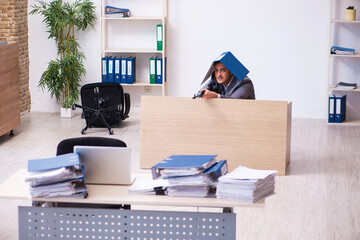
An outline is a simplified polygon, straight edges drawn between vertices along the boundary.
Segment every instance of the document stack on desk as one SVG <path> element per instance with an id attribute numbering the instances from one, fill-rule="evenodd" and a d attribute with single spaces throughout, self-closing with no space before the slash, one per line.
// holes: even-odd
<path id="1" fill-rule="evenodd" d="M 278 172 L 274 170 L 259 170 L 247 168 L 248 167 L 239 166 L 234 170 L 230 173 L 226 175 L 219 178 L 216 193 L 216 198 L 235 200 L 249 202 L 256 202 L 264 198 L 273 194 L 275 187 L 275 176 Z"/>
<path id="2" fill-rule="evenodd" d="M 43 197 L 47 198 L 66 197 L 85 198 L 87 195 L 87 191 L 84 178 L 84 170 L 80 162 L 78 154 L 71 153 L 69 154 L 62 155 L 52 158 L 28 160 L 28 171 L 25 179 L 30 185 L 30 191 L 31 197 Z"/>
<path id="3" fill-rule="evenodd" d="M 226 160 L 216 161 L 216 155 L 172 155 L 156 165 L 152 169 L 153 179 L 166 179 L 168 184 L 165 189 L 166 189 L 165 193 L 169 196 L 192 197 L 207 197 L 215 195 L 214 181 L 215 183 L 219 177 L 227 173 L 227 164 Z"/>
<path id="4" fill-rule="evenodd" d="M 169 186 L 167 189 L 166 194 L 170 196 L 177 196 L 200 197 L 208 197 L 215 196 L 216 189 L 215 184 L 220 176 L 222 176 L 226 174 L 228 170 L 226 159 L 221 161 L 217 162 L 207 169 L 202 173 L 194 175 L 188 176 L 183 176 L 168 178 Z"/>

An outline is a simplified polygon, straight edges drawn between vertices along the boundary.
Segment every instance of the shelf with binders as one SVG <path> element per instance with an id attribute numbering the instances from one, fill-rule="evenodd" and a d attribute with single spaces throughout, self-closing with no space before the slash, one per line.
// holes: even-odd
<path id="1" fill-rule="evenodd" d="M 103 10 L 101 16 L 105 17 L 107 11 L 111 16 L 111 12 L 113 13 L 120 12 L 124 12 L 116 10 L 129 10 L 129 17 L 122 17 L 125 18 L 137 18 L 141 17 L 146 18 L 152 18 L 158 16 L 166 16 L 167 10 L 167 0 L 101 0 L 101 7 Z M 122 14 L 114 14 L 114 16 L 121 18 Z M 107 6 L 109 8 L 108 11 L 104 8 Z"/>
<path id="2" fill-rule="evenodd" d="M 343 97 L 346 96 L 345 102 L 345 106 L 341 106 L 340 109 L 344 107 L 344 112 L 345 116 L 344 120 L 343 120 L 339 122 L 327 122 L 330 124 L 336 124 L 343 125 L 341 124 L 349 125 L 353 125 L 360 124 L 360 113 L 358 110 L 360 107 L 360 102 L 358 101 L 359 97 L 359 91 L 355 92 L 356 91 L 335 91 L 331 90 L 330 92 L 329 90 L 329 101 L 328 108 L 329 118 L 330 116 L 330 111 L 334 106 L 334 104 L 330 104 L 330 99 L 331 97 L 335 97 L 338 99 Z M 336 108 L 332 111 L 337 113 L 335 114 L 340 114 L 339 109 L 340 104 L 336 104 Z"/>
<path id="3" fill-rule="evenodd" d="M 103 65 L 105 60 L 104 57 L 108 57 L 107 60 L 112 60 L 113 62 L 111 65 L 115 71 L 112 71 L 115 76 L 111 79 L 101 80 L 111 82 L 113 81 L 121 83 L 121 85 L 131 87 L 156 87 L 164 89 L 166 79 L 166 75 L 165 64 L 162 60 L 164 55 L 159 52 L 146 52 L 148 53 L 140 52 L 126 52 L 128 53 L 120 52 L 103 52 L 107 54 L 102 58 L 102 63 Z M 121 62 L 131 58 L 135 58 L 134 65 L 132 66 L 134 74 L 134 81 L 129 83 L 125 78 L 124 80 L 122 74 L 127 74 L 128 70 L 128 64 Z M 150 59 L 156 59 L 161 62 L 159 64 L 162 66 L 156 66 L 161 70 L 156 75 L 156 82 L 151 82 L 150 67 Z M 109 62 L 107 62 L 105 67 L 102 71 L 102 79 L 104 79 L 104 75 L 108 74 L 110 66 Z M 118 62 L 116 65 L 115 60 L 116 58 Z M 106 74 L 103 73 L 106 72 Z"/>
<path id="4" fill-rule="evenodd" d="M 359 86 L 360 82 L 358 70 L 360 65 L 360 59 L 350 58 L 333 58 L 330 62 L 329 71 L 329 75 L 328 90 L 329 96 L 333 96 L 340 97 L 345 95 L 347 96 L 346 103 L 346 116 L 345 120 L 340 123 L 329 123 L 332 124 L 360 124 L 360 94 L 360 90 Z M 344 83 L 348 85 L 353 84 L 355 88 L 351 88 L 347 86 L 342 85 L 339 83 Z M 338 88 L 336 87 L 338 84 Z"/>
<path id="5" fill-rule="evenodd" d="M 134 21 L 106 21 L 102 29 L 102 39 L 101 52 L 146 52 L 163 52 L 164 54 L 166 43 L 165 34 L 164 30 L 161 33 L 163 50 L 158 50 L 157 47 L 157 26 L 162 26 L 162 28 L 165 29 L 164 24 L 160 21 L 140 21 L 142 22 Z"/>
<path id="6" fill-rule="evenodd" d="M 129 82 L 121 81 L 120 82 L 135 101 L 131 101 L 136 105 L 140 102 L 140 97 L 144 94 L 159 95 L 166 96 L 166 80 L 165 71 L 166 65 L 164 59 L 166 59 L 166 29 L 167 7 L 167 0 L 101 0 L 101 15 L 100 19 L 101 35 L 101 45 L 100 49 L 101 57 L 101 63 L 105 57 L 127 58 L 135 57 L 136 63 L 133 67 L 135 76 L 134 81 L 129 80 Z M 158 81 L 154 83 L 153 79 L 150 75 L 150 58 L 161 59 L 161 70 L 157 76 Z M 109 13 L 109 9 L 125 10 L 129 9 L 129 16 L 127 17 L 123 14 Z M 159 25 L 161 30 L 159 32 Z"/>

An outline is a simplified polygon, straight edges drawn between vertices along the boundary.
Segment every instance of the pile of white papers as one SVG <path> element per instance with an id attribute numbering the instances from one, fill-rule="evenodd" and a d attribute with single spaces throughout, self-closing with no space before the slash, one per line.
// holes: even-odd
<path id="1" fill-rule="evenodd" d="M 275 176 L 278 172 L 274 170 L 259 170 L 247 168 L 248 167 L 239 166 L 234 170 L 230 173 L 226 175 L 219 178 L 216 193 L 216 197 L 222 199 L 227 199 L 248 202 L 256 202 L 270 195 L 274 194 L 275 184 Z"/>
<path id="2" fill-rule="evenodd" d="M 28 160 L 28 171 L 24 181 L 29 182 L 31 197 L 42 197 L 46 198 L 65 197 L 83 198 L 87 196 L 87 191 L 84 178 L 84 170 L 80 162 L 78 154 L 71 153 L 52 158 Z"/>
<path id="3" fill-rule="evenodd" d="M 207 197 L 214 196 L 215 191 L 215 187 L 211 184 L 207 184 L 203 183 L 205 184 L 197 185 L 180 186 L 172 187 L 168 187 L 166 191 L 166 195 L 173 197 Z"/>
<path id="4" fill-rule="evenodd" d="M 167 187 L 169 185 L 167 179 L 152 179 L 141 177 L 137 177 L 135 181 L 132 185 L 128 187 L 128 192 L 134 194 L 140 194 L 159 195 L 164 195 Z"/>

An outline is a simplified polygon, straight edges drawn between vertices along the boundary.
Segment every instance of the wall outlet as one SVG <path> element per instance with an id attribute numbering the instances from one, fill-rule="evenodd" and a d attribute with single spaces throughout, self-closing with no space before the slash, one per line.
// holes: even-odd
<path id="1" fill-rule="evenodd" d="M 145 86 L 144 88 L 144 92 L 147 93 L 151 93 L 151 87 L 149 86 Z"/>

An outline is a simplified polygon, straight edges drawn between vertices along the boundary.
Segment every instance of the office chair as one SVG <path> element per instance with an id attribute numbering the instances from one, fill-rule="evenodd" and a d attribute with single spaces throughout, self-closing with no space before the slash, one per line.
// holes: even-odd
<path id="1" fill-rule="evenodd" d="M 76 107 L 84 109 L 81 118 L 85 118 L 86 122 L 86 127 L 82 129 L 81 133 L 85 134 L 88 128 L 95 127 L 106 127 L 108 130 L 110 135 L 112 135 L 113 131 L 111 127 L 118 126 L 120 125 L 122 121 L 128 118 L 128 114 L 130 109 L 130 96 L 128 93 L 124 93 L 122 86 L 118 83 L 101 82 L 95 83 L 87 84 L 81 87 L 80 92 L 82 105 L 73 104 L 72 109 L 75 111 Z"/>
<path id="2" fill-rule="evenodd" d="M 78 138 L 71 138 L 62 140 L 58 145 L 56 155 L 61 155 L 71 153 L 73 153 L 73 150 L 74 146 L 96 146 L 117 147 L 127 147 L 126 143 L 121 140 L 112 138 L 98 137 L 80 137 Z"/>
<path id="3" fill-rule="evenodd" d="M 94 146 L 117 147 L 127 147 L 126 143 L 121 140 L 112 138 L 98 137 L 80 137 L 76 138 L 70 138 L 62 140 L 57 146 L 56 156 L 71 153 L 73 153 L 74 146 Z M 124 204 L 88 204 L 66 203 L 62 203 L 54 203 L 49 206 L 52 207 L 66 207 L 89 208 L 97 208 L 118 209 L 131 209 L 130 205 Z M 44 202 L 38 201 L 33 201 L 33 206 L 44 206 Z"/>

